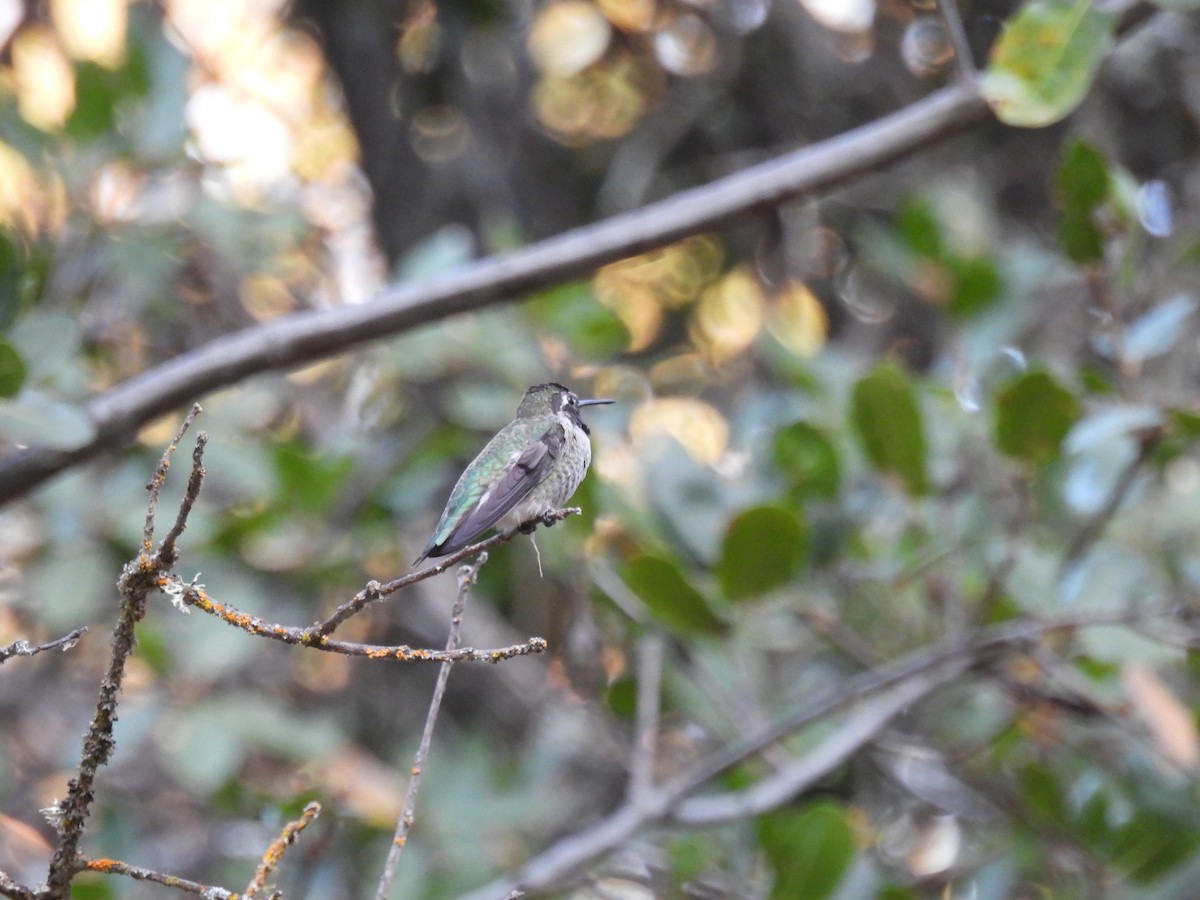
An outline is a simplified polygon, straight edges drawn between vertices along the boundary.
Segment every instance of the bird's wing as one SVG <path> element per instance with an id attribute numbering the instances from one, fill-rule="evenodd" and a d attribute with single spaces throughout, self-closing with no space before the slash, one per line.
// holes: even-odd
<path id="1" fill-rule="evenodd" d="M 447 555 L 467 546 L 482 533 L 493 526 L 522 500 L 543 479 L 558 457 L 566 439 L 563 425 L 555 424 L 523 450 L 480 497 L 472 510 L 460 520 L 454 528 L 444 535 L 435 532 L 435 538 L 422 557 Z M 464 481 L 470 480 L 464 475 Z"/>

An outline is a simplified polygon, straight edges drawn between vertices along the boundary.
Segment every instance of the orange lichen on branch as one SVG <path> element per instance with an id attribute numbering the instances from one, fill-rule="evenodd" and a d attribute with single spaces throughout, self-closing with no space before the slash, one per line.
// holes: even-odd
<path id="1" fill-rule="evenodd" d="M 80 859 L 80 870 L 106 874 L 127 876 L 140 881 L 147 881 L 178 889 L 218 900 L 243 900 L 241 895 L 220 888 L 204 885 L 189 879 L 162 873 L 120 861 L 106 858 Z"/>
<path id="2" fill-rule="evenodd" d="M 155 581 L 156 586 L 188 607 L 194 607 L 252 635 L 269 638 L 289 644 L 306 646 L 328 652 L 371 659 L 390 659 L 399 661 L 446 662 L 498 662 L 504 659 L 544 652 L 548 646 L 544 639 L 535 637 L 523 644 L 488 650 L 468 648 L 445 651 L 409 647 L 405 645 L 393 646 L 364 644 L 330 639 L 315 627 L 301 628 L 272 623 L 212 598 L 202 585 L 184 582 L 177 576 L 166 576 Z"/>
<path id="3" fill-rule="evenodd" d="M 280 835 L 268 848 L 264 854 L 253 879 L 247 887 L 244 896 L 248 898 L 253 898 L 263 886 L 273 870 L 279 865 L 288 847 L 295 843 L 298 836 L 320 813 L 320 803 L 310 802 L 304 809 L 300 817 L 289 822 L 283 829 Z"/>

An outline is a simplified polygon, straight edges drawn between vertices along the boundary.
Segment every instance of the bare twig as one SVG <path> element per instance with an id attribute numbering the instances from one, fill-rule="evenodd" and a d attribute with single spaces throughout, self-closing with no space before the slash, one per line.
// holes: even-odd
<path id="1" fill-rule="evenodd" d="M 143 532 L 142 551 L 149 556 L 153 549 L 153 536 L 156 512 L 162 488 L 171 464 L 171 458 L 187 430 L 203 410 L 197 402 L 191 408 L 174 437 L 161 457 L 150 480 L 146 486 L 149 495 Z"/>
<path id="2" fill-rule="evenodd" d="M 1083 613 L 1048 621 L 1022 620 L 987 629 L 965 639 L 925 647 L 895 661 L 865 672 L 829 695 L 801 705 L 790 714 L 703 759 L 687 771 L 642 796 L 636 805 L 628 800 L 606 818 L 582 832 L 564 838 L 510 873 L 467 896 L 472 900 L 510 897 L 515 891 L 541 892 L 560 884 L 590 864 L 613 852 L 644 827 L 669 822 L 700 825 L 720 821 L 740 808 L 763 811 L 785 801 L 859 747 L 903 709 L 1001 651 L 1034 641 L 1049 633 L 1092 626 L 1137 622 L 1142 614 L 1123 610 Z M 741 794 L 689 799 L 691 794 L 723 771 L 747 759 L 804 726 L 854 704 L 865 704 L 854 714 L 829 739 L 805 756 Z"/>
<path id="3" fill-rule="evenodd" d="M 207 900 L 237 900 L 238 894 L 222 888 L 203 884 L 176 876 L 164 874 L 153 870 L 106 858 L 88 859 L 80 858 L 79 863 L 80 870 L 128 876 L 136 880 L 152 882 L 202 896 Z"/>
<path id="4" fill-rule="evenodd" d="M 828 189 L 904 156 L 987 118 L 990 111 L 974 83 L 965 81 L 931 94 L 907 107 L 861 127 L 710 183 L 512 252 L 480 260 L 437 278 L 392 287 L 367 304 L 302 312 L 227 335 L 132 378 L 92 400 L 86 411 L 97 431 L 90 442 L 67 451 L 36 446 L 11 453 L 0 462 L 0 504 L 13 500 L 70 466 L 124 444 L 142 424 L 196 396 L 265 371 L 291 368 L 467 311 L 516 300 L 539 288 L 586 275 L 599 266 L 704 231 L 750 211 L 779 203 L 802 194 Z"/>
<path id="5" fill-rule="evenodd" d="M 414 757 L 401 815 L 398 820 L 376 893 L 376 900 L 386 900 L 415 816 L 415 807 L 434 730 L 453 663 L 447 660 L 440 668 L 418 747 Z M 473 563 L 460 568 L 458 574 L 458 591 L 452 612 L 446 652 L 453 652 L 459 645 L 462 618 L 468 593 L 475 582 L 480 568 L 487 562 L 487 552 L 482 552 Z"/>
<path id="6" fill-rule="evenodd" d="M 101 685 L 94 715 L 85 736 L 79 767 L 69 783 L 65 799 L 53 808 L 58 830 L 58 842 L 51 860 L 45 888 L 38 895 L 49 900 L 64 900 L 69 894 L 71 881 L 83 862 L 77 851 L 93 798 L 93 785 L 98 769 L 109 761 L 115 746 L 112 733 L 117 716 L 117 699 L 124 677 L 126 663 L 136 644 L 135 627 L 145 614 L 148 597 L 157 587 L 169 565 L 164 558 L 164 551 L 174 555 L 173 547 L 151 555 L 144 549 L 148 542 L 152 546 L 156 503 L 173 453 L 199 410 L 194 408 L 164 453 L 148 488 L 150 492 L 142 552 L 124 567 L 118 586 L 122 599 L 120 614 L 113 633 L 110 661 Z M 197 454 L 194 458 L 193 481 L 201 463 Z"/>
<path id="7" fill-rule="evenodd" d="M 162 568 L 170 568 L 178 559 L 177 542 L 186 527 L 187 520 L 198 496 L 206 473 L 203 464 L 203 453 L 208 440 L 206 432 L 201 431 L 197 434 L 193 454 L 193 465 L 187 486 L 175 521 L 160 546 L 157 556 Z M 201 410 L 198 404 L 191 409 L 193 416 Z"/>
<path id="8" fill-rule="evenodd" d="M 267 879 L 278 866 L 287 850 L 296 840 L 298 836 L 320 813 L 320 803 L 309 802 L 298 819 L 290 821 L 284 828 L 279 836 L 265 852 L 253 878 L 244 893 L 244 898 L 252 898 L 262 889 Z"/>
<path id="9" fill-rule="evenodd" d="M 76 629 L 61 637 L 42 644 L 32 645 L 26 640 L 17 640 L 6 646 L 0 648 L 0 665 L 13 656 L 31 656 L 52 649 L 71 650 L 89 629 L 85 626 Z"/>

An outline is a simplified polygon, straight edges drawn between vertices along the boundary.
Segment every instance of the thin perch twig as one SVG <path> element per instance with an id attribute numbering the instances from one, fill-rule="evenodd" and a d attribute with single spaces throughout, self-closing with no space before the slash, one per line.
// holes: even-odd
<path id="1" fill-rule="evenodd" d="M 322 651 L 375 659 L 389 659 L 406 662 L 497 662 L 514 657 L 543 653 L 547 648 L 547 642 L 539 637 L 532 637 L 523 643 L 495 649 L 458 648 L 451 650 L 434 650 L 398 645 L 394 646 L 367 644 L 324 638 L 317 641 L 310 640 L 310 629 L 273 623 L 214 600 L 202 586 L 183 582 L 177 575 L 162 578 L 162 589 L 187 606 L 210 614 L 250 634 L 292 645 L 305 646 Z"/>
<path id="2" fill-rule="evenodd" d="M 500 533 L 450 554 L 432 565 L 383 584 L 373 581 L 351 599 L 341 605 L 326 619 L 306 629 L 303 644 L 316 645 L 344 622 L 371 604 L 415 583 L 422 581 L 446 571 L 460 561 L 508 542 L 524 532 L 520 526 Z M 539 521 L 548 526 L 582 512 L 579 507 L 566 507 L 546 513 Z"/>
<path id="3" fill-rule="evenodd" d="M 414 757 L 401 815 L 398 821 L 376 892 L 376 900 L 386 900 L 415 816 L 415 807 L 433 734 L 453 662 L 447 660 L 440 668 L 418 747 Z M 461 567 L 458 573 L 458 591 L 452 612 L 446 652 L 453 652 L 460 642 L 461 624 L 467 596 L 477 577 L 480 569 L 487 561 L 487 552 L 482 552 L 472 564 Z"/>
<path id="4" fill-rule="evenodd" d="M 121 861 L 103 858 L 89 859 L 80 858 L 79 863 L 82 870 L 107 874 L 123 875 L 141 881 L 152 882 L 202 896 L 207 900 L 238 900 L 238 895 L 226 889 L 196 882 L 177 876 L 164 874 L 147 868 L 132 865 Z"/>

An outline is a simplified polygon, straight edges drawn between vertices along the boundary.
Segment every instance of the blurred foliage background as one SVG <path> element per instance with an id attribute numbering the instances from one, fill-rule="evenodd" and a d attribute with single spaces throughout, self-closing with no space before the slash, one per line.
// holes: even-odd
<path id="1" fill-rule="evenodd" d="M 1158 624 L 1090 629 L 1030 647 L 914 709 L 819 788 L 760 818 L 700 832 L 654 830 L 596 869 L 577 896 L 832 897 L 1192 897 L 1200 870 L 1195 619 L 1200 588 L 1196 282 L 1200 256 L 1200 19 L 1176 0 L 1116 40 L 1115 17 L 1084 2 L 1037 0 L 996 43 L 1017 5 L 985 0 L 963 6 L 967 37 L 1001 119 L 1039 131 L 987 123 L 827 195 L 789 202 L 505 307 L 452 319 L 298 371 L 254 378 L 204 398 L 208 480 L 183 542 L 182 575 L 198 571 L 213 596 L 272 621 L 307 625 L 373 579 L 400 575 L 425 542 L 455 477 L 531 384 L 552 379 L 621 404 L 589 411 L 596 463 L 576 499 L 586 513 L 539 535 L 544 578 L 526 540 L 494 551 L 467 608 L 465 642 L 483 648 L 546 636 L 549 655 L 456 669 L 394 897 L 452 897 L 475 888 L 619 805 L 628 773 L 638 636 L 667 636 L 658 778 L 856 673 L 927 643 L 1015 617 L 1137 607 Z M 936 6 L 924 0 L 471 0 L 161 0 L 2 0 L 0 17 L 0 443 L 74 447 L 92 435 L 82 403 L 103 389 L 244 326 L 307 308 L 364 302 L 388 283 L 425 278 L 706 181 L 881 117 L 954 78 L 956 55 Z M 279 873 L 288 897 L 368 897 L 381 869 L 435 673 L 432 667 L 355 660 L 262 642 L 200 615 L 180 615 L 163 600 L 145 619 L 84 850 L 214 884 L 243 884 L 279 826 L 314 798 L 325 807 Z M 0 644 L 93 626 L 73 651 L 8 662 L 0 677 L 0 869 L 31 884 L 43 878 L 53 835 L 36 811 L 64 793 L 107 657 L 117 573 L 140 543 L 145 482 L 180 416 L 144 428 L 134 449 L 70 471 L 0 512 Z M 441 647 L 454 583 L 443 576 L 353 620 L 347 638 Z M 725 787 L 745 785 L 809 747 L 819 731 L 802 733 L 728 774 Z M 168 889 L 91 875 L 75 882 L 78 898 L 163 897 Z M 1049 75 L 1021 47 L 1026 36 L 1064 49 Z"/>

